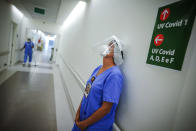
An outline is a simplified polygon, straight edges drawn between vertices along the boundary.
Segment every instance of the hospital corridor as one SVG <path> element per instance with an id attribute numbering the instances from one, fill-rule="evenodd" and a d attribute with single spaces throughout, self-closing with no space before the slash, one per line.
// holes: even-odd
<path id="1" fill-rule="evenodd" d="M 0 0 L 0 111 L 0 131 L 196 131 L 196 21 L 196 0 L 190 0 L 74 0 Z"/>

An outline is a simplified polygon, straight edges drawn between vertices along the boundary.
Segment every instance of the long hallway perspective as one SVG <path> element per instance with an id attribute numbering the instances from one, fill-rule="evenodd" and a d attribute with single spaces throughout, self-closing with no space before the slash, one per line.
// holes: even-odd
<path id="1" fill-rule="evenodd" d="M 196 17 L 196 0 L 0 0 L 0 104 L 0 131 L 118 131 L 196 131 L 196 59 Z"/>

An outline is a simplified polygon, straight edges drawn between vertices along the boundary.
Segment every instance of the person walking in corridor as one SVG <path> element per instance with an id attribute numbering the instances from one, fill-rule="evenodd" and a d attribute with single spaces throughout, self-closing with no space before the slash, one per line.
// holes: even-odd
<path id="1" fill-rule="evenodd" d="M 25 49 L 24 59 L 23 66 L 25 66 L 27 61 L 28 56 L 29 58 L 29 64 L 27 65 L 31 66 L 32 59 L 33 49 L 34 47 L 34 43 L 32 42 L 30 38 L 28 38 L 26 43 L 25 41 L 25 43 L 23 49 Z"/>
<path id="2" fill-rule="evenodd" d="M 117 37 L 113 36 L 107 40 L 101 43 L 103 44 L 98 47 L 104 49 L 100 52 L 103 57 L 103 65 L 98 66 L 93 72 L 87 82 L 86 86 L 85 93 L 76 114 L 75 121 L 75 123 L 72 129 L 72 131 L 111 131 L 114 129 L 112 128 L 115 118 L 115 113 L 117 106 L 118 105 L 121 92 L 123 85 L 123 76 L 118 66 L 118 65 L 122 64 L 123 60 L 123 53 L 121 43 L 118 39 Z"/>

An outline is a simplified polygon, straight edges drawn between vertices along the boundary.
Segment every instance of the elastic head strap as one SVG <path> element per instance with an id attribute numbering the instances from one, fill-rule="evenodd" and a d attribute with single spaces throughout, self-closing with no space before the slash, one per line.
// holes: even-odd
<path id="1" fill-rule="evenodd" d="M 116 43 L 116 44 L 119 48 L 119 50 L 120 48 L 117 42 L 115 41 L 117 40 L 113 40 L 110 42 Z M 120 50 L 121 54 L 123 60 L 124 58 L 123 52 L 124 51 Z"/>

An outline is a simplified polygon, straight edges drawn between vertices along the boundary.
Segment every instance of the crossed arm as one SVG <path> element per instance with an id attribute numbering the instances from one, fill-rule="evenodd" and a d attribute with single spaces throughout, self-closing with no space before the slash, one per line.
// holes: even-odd
<path id="1" fill-rule="evenodd" d="M 93 124 L 101 119 L 110 112 L 110 111 L 112 107 L 113 103 L 107 102 L 103 102 L 102 106 L 88 118 L 86 120 L 80 121 L 80 113 L 81 103 L 76 114 L 75 122 L 78 127 L 83 131 L 85 129 L 89 126 Z"/>

